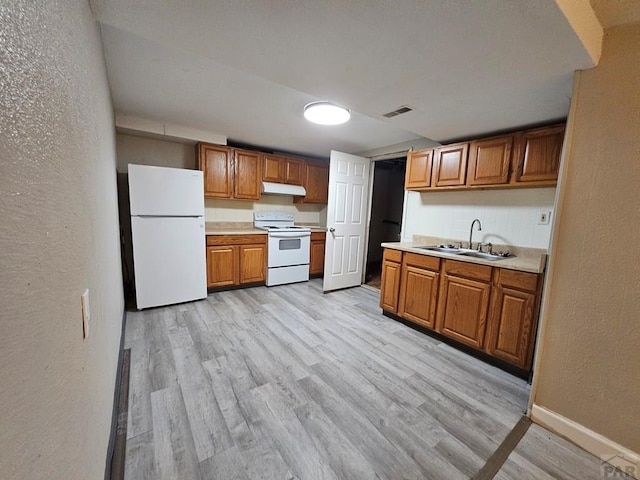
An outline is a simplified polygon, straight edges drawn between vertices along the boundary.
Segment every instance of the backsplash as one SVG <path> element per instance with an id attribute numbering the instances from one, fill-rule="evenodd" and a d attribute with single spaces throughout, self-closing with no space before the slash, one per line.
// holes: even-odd
<path id="1" fill-rule="evenodd" d="M 403 228 L 403 241 L 411 242 L 414 235 L 423 235 L 463 240 L 468 241 L 471 222 L 476 218 L 480 219 L 483 231 L 477 231 L 477 225 L 474 229 L 473 240 L 498 244 L 547 249 L 549 244 L 555 195 L 555 188 L 533 188 L 531 189 L 434 192 L 408 192 L 405 209 L 406 213 Z M 546 225 L 538 225 L 540 212 L 551 212 L 550 222 Z"/>
<path id="2" fill-rule="evenodd" d="M 302 204 L 293 204 L 293 196 L 273 195 L 263 195 L 259 202 L 251 201 L 220 199 L 205 199 L 205 222 L 253 222 L 253 211 L 280 211 L 294 213 L 294 222 L 298 223 L 326 225 L 326 205 Z"/>

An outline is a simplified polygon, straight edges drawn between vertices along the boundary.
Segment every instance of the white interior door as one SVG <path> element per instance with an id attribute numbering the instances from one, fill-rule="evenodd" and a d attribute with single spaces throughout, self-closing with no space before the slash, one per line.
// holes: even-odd
<path id="1" fill-rule="evenodd" d="M 366 240 L 367 201 L 369 197 L 369 177 L 370 159 L 331 150 L 329 182 L 329 196 L 327 210 L 327 224 L 328 230 L 326 238 L 324 278 L 323 291 L 328 291 L 360 285 L 362 281 L 362 273 Z"/>

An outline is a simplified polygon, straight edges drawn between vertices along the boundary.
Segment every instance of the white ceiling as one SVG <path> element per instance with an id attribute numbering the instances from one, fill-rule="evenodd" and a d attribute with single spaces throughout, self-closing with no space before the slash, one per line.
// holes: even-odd
<path id="1" fill-rule="evenodd" d="M 96 19 L 101 23 L 108 74 L 116 110 L 121 113 L 216 132 L 236 141 L 304 154 L 327 156 L 331 149 L 354 153 L 424 137 L 444 141 L 564 118 L 569 108 L 573 71 L 595 65 L 587 50 L 554 0 L 494 0 L 486 1 L 450 0 L 313 0 L 223 1 L 191 0 L 90 0 Z M 326 127 L 309 124 L 301 117 L 304 104 L 317 100 L 330 100 L 352 108 L 352 121 L 342 126 Z M 387 120 L 382 114 L 407 104 L 415 111 Z"/>

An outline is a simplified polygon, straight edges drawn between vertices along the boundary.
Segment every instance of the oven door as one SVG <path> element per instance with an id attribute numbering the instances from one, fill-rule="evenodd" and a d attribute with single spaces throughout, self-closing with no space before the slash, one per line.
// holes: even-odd
<path id="1" fill-rule="evenodd" d="M 310 232 L 286 231 L 269 232 L 268 237 L 268 268 L 309 264 L 310 258 Z"/>

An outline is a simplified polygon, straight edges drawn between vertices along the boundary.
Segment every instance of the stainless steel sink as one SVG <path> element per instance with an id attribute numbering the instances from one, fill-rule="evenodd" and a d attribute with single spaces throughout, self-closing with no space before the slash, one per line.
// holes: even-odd
<path id="1" fill-rule="evenodd" d="M 507 258 L 513 258 L 513 255 L 503 255 L 490 253 L 480 252 L 473 250 L 463 250 L 458 253 L 458 255 L 479 258 L 492 261 L 503 260 Z"/>
<path id="2" fill-rule="evenodd" d="M 425 246 L 417 246 L 413 248 L 415 248 L 433 251 L 444 253 L 455 254 L 460 254 L 463 250 L 459 248 L 454 247 L 438 246 L 431 246 L 427 245 Z"/>
<path id="3" fill-rule="evenodd" d="M 494 261 L 503 260 L 506 258 L 513 258 L 514 256 L 507 253 L 505 254 L 500 254 L 481 252 L 473 250 L 451 246 L 437 245 L 422 245 L 416 246 L 414 248 L 456 255 L 485 259 L 485 260 Z"/>

